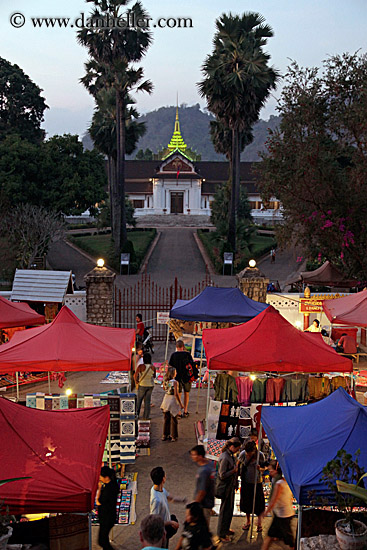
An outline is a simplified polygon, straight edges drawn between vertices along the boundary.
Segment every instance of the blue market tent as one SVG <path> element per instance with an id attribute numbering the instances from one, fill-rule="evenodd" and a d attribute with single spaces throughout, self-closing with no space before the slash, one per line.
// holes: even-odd
<path id="1" fill-rule="evenodd" d="M 358 462 L 367 472 L 367 409 L 347 394 L 344 389 L 340 388 L 329 396 L 316 403 L 305 406 L 293 407 L 262 407 L 261 419 L 267 435 L 288 483 L 298 503 L 302 505 L 311 504 L 313 498 L 309 493 L 313 490 L 317 496 L 330 496 L 326 484 L 319 481 L 322 475 L 322 470 L 326 463 L 336 457 L 338 450 L 344 449 L 354 456 L 356 451 L 360 448 L 361 452 Z"/>
<path id="2" fill-rule="evenodd" d="M 267 308 L 268 304 L 261 303 L 253 300 L 244 295 L 238 288 L 227 288 L 207 287 L 198 295 L 190 300 L 177 300 L 172 308 L 170 312 L 170 317 L 176 319 L 190 321 L 215 322 L 224 322 L 243 323 L 248 321 L 253 318 Z"/>

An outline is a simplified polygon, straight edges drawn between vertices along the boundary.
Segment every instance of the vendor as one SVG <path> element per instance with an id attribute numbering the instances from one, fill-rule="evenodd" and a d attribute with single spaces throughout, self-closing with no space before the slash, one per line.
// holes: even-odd
<path id="1" fill-rule="evenodd" d="M 306 331 L 310 332 L 315 333 L 321 332 L 320 324 L 319 320 L 315 319 L 312 324 L 309 328 L 305 329 L 305 333 Z"/>
<path id="2" fill-rule="evenodd" d="M 338 341 L 335 348 L 338 353 L 352 354 L 357 353 L 357 347 L 355 341 L 353 337 L 345 333 L 344 332 Z"/>

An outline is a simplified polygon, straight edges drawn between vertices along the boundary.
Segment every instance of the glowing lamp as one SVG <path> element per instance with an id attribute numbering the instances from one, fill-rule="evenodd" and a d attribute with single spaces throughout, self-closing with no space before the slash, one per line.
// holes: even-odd
<path id="1" fill-rule="evenodd" d="M 249 267 L 254 268 L 256 267 L 256 261 L 253 259 L 252 258 L 249 262 Z"/>
<path id="2" fill-rule="evenodd" d="M 72 389 L 69 388 L 65 390 L 67 391 L 65 392 L 67 396 L 70 396 L 72 393 Z"/>
<path id="3" fill-rule="evenodd" d="M 251 376 L 250 374 L 250 378 L 253 382 L 256 378 L 256 375 L 252 374 Z"/>
<path id="4" fill-rule="evenodd" d="M 103 267 L 105 262 L 103 262 L 105 261 L 101 258 L 97 260 L 97 265 L 100 269 L 101 268 Z"/>

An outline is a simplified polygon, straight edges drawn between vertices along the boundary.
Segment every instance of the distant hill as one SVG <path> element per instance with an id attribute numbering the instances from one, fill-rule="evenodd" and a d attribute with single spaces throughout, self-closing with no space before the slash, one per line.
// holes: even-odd
<path id="1" fill-rule="evenodd" d="M 223 155 L 216 154 L 210 138 L 209 123 L 215 118 L 209 113 L 201 110 L 199 104 L 188 106 L 184 104 L 179 107 L 180 130 L 185 143 L 193 150 L 201 155 L 202 160 L 220 161 L 224 159 Z M 147 129 L 146 134 L 139 140 L 135 153 L 127 158 L 134 158 L 139 149 L 150 149 L 155 153 L 167 146 L 173 133 L 176 110 L 175 106 L 168 106 L 149 112 L 139 118 L 139 122 L 146 122 Z M 259 120 L 254 127 L 254 140 L 241 155 L 241 161 L 260 161 L 258 152 L 264 150 L 269 128 L 273 130 L 280 124 L 280 117 L 271 115 L 269 121 Z M 82 139 L 85 148 L 89 149 L 93 148 L 92 141 L 88 133 Z"/>

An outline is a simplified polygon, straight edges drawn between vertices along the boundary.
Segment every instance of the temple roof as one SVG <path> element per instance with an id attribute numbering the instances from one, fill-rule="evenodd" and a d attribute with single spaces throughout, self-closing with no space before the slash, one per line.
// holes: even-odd
<path id="1" fill-rule="evenodd" d="M 175 121 L 174 130 L 171 140 L 167 147 L 172 152 L 176 150 L 183 152 L 186 150 L 187 146 L 184 141 L 181 135 L 180 128 L 179 118 L 178 113 L 178 107 L 176 107 L 176 117 Z"/>

